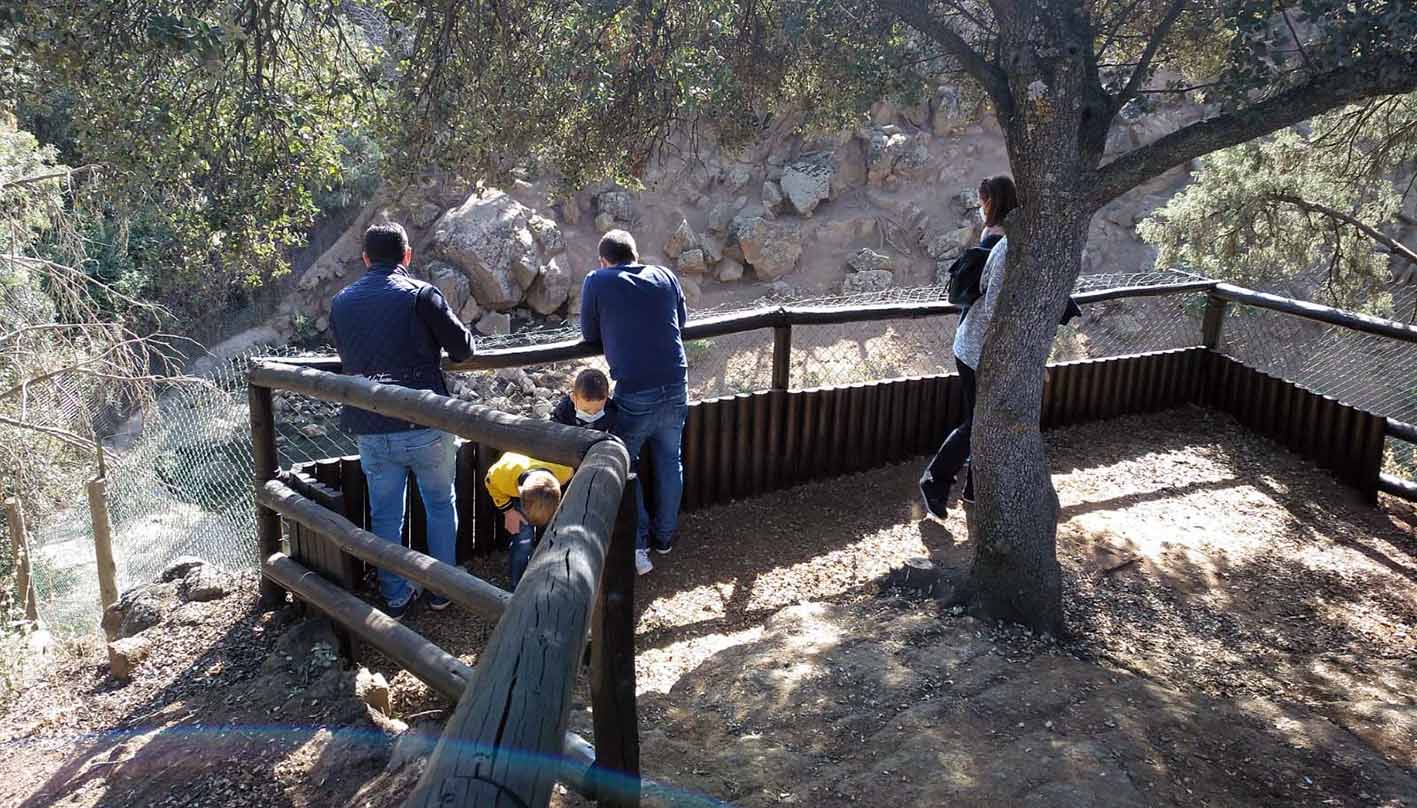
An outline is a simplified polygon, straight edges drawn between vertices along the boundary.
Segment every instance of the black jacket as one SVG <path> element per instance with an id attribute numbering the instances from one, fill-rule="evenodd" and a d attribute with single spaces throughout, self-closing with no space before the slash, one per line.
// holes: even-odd
<path id="1" fill-rule="evenodd" d="M 472 336 L 453 312 L 437 287 L 409 277 L 401 265 L 377 264 L 335 296 L 331 308 L 331 328 L 345 374 L 362 376 L 374 381 L 448 395 L 441 364 L 443 350 L 455 361 L 465 360 L 473 354 Z M 341 413 L 341 429 L 350 434 L 388 433 L 423 428 L 415 424 L 345 405 Z"/>
<path id="2" fill-rule="evenodd" d="M 949 269 L 950 278 L 947 293 L 948 302 L 958 305 L 962 308 L 961 320 L 969 308 L 981 295 L 980 281 L 985 265 L 994 245 L 1004 237 L 998 235 L 991 235 L 984 238 L 979 247 L 970 248 L 953 263 Z M 1070 296 L 1060 321 L 1060 325 L 1065 325 L 1072 319 L 1081 314 L 1081 309 Z"/>
<path id="3" fill-rule="evenodd" d="M 606 402 L 604 416 L 594 422 L 589 423 L 583 422 L 577 417 L 575 407 L 569 395 L 563 395 L 553 410 L 551 420 L 569 426 L 577 426 L 605 432 L 613 432 L 617 420 L 618 406 L 613 399 Z"/>

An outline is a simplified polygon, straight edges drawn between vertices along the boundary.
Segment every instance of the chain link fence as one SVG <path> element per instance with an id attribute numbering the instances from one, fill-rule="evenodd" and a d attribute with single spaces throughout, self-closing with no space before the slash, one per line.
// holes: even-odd
<path id="1" fill-rule="evenodd" d="M 1264 309 L 1231 304 L 1225 322 L 1220 349 L 1235 359 L 1356 407 L 1400 421 L 1417 424 L 1417 344 L 1410 343 L 1307 320 Z M 1405 441 L 1388 440 L 1386 471 L 1411 479 L 1417 478 L 1417 450 Z M 1383 312 L 1392 318 L 1410 322 L 1417 318 L 1417 287 L 1396 287 L 1388 291 L 1390 303 Z"/>
<path id="2" fill-rule="evenodd" d="M 194 365 L 194 376 L 169 386 L 155 412 L 119 431 L 108 479 L 120 589 L 151 580 L 177 555 L 193 554 L 230 569 L 256 564 L 252 462 L 245 374 L 251 357 L 292 355 L 296 351 L 259 346 L 225 359 L 206 357 Z M 794 328 L 791 377 L 793 387 L 834 385 L 953 371 L 954 315 Z M 1091 304 L 1068 326 L 1059 329 L 1052 359 L 1063 361 L 1200 345 L 1204 293 L 1130 298 Z M 43 619 L 56 628 L 75 632 L 94 629 L 98 602 L 91 528 L 86 505 L 57 511 L 34 529 L 36 582 Z M 707 398 L 769 387 L 771 381 L 773 332 L 770 328 L 688 342 L 691 397 Z M 506 411 L 544 418 L 581 367 L 606 365 L 598 358 L 492 371 L 449 374 L 453 394 Z M 281 466 L 356 453 L 354 438 L 338 430 L 338 406 L 283 391 L 274 398 Z M 782 304 L 849 307 L 875 303 L 918 303 L 944 300 L 943 288 L 927 287 L 850 296 L 792 300 L 766 298 L 743 306 L 693 311 L 691 320 Z M 1148 272 L 1080 277 L 1077 292 L 1195 281 L 1189 274 Z M 578 328 L 566 326 L 477 339 L 478 350 L 545 344 L 577 337 Z M 1361 362 L 1391 362 L 1376 367 L 1410 367 L 1411 353 L 1383 354 L 1398 349 L 1366 345 Z M 1227 333 L 1241 347 L 1246 328 L 1237 316 Z M 1334 361 L 1357 348 L 1326 342 Z M 83 503 L 81 488 L 72 502 Z"/>

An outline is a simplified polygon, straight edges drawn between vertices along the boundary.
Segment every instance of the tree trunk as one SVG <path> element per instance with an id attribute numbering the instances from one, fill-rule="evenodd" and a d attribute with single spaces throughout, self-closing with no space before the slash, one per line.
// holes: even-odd
<path id="1" fill-rule="evenodd" d="M 1091 36 L 1070 3 L 1038 3 L 1044 13 L 1025 15 L 1018 30 L 1003 31 L 1005 51 L 1016 55 L 1009 78 L 1013 109 L 999 109 L 1022 206 L 1007 219 L 1008 259 L 980 363 L 971 450 L 976 504 L 967 518 L 976 556 L 959 595 L 985 616 L 1020 623 L 1042 632 L 1057 633 L 1062 629 L 1061 573 L 1056 556 L 1057 500 L 1042 443 L 1040 421 L 1045 364 L 1061 313 L 1078 275 L 1091 212 L 1082 194 L 1100 158 L 1101 144 L 1095 121 L 1103 114 L 1088 93 L 1090 69 L 1082 56 L 1090 49 L 1074 45 Z"/>

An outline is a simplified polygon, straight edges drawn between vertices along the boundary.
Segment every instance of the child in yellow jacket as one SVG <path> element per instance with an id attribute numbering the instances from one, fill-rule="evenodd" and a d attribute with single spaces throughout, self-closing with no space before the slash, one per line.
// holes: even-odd
<path id="1" fill-rule="evenodd" d="M 509 574 L 513 590 L 524 573 L 539 537 L 538 532 L 551 520 L 560 504 L 563 486 L 569 482 L 574 472 L 570 467 L 538 460 L 518 453 L 504 453 L 490 468 L 485 479 L 485 485 L 496 507 L 504 513 L 504 524 L 512 539 L 509 561 Z"/>

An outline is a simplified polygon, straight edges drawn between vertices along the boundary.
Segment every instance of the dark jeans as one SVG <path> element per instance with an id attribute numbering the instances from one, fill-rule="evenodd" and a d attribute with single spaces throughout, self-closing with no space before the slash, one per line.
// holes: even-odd
<path id="1" fill-rule="evenodd" d="M 511 581 L 511 588 L 514 590 L 524 574 L 534 550 L 539 541 L 538 530 L 523 515 L 523 520 L 520 530 L 512 536 L 509 551 L 509 577 Z M 521 514 L 521 507 L 519 498 L 513 498 L 509 510 L 515 510 Z"/>
<path id="2" fill-rule="evenodd" d="M 643 448 L 649 447 L 653 464 L 652 510 L 644 505 L 645 496 L 637 480 L 635 485 L 639 516 L 637 549 L 648 549 L 652 538 L 654 545 L 664 550 L 672 545 L 676 531 L 683 488 L 682 435 L 687 414 L 687 391 L 685 384 L 674 384 L 630 394 L 615 394 L 618 410 L 615 433 L 624 441 L 632 462 L 637 462 Z"/>
<path id="3" fill-rule="evenodd" d="M 955 357 L 960 379 L 963 419 L 947 437 L 927 468 L 932 481 L 926 485 L 941 496 L 947 496 L 961 469 L 969 462 L 972 422 L 976 393 L 976 371 Z M 972 499 L 972 475 L 966 478 L 964 498 Z"/>

